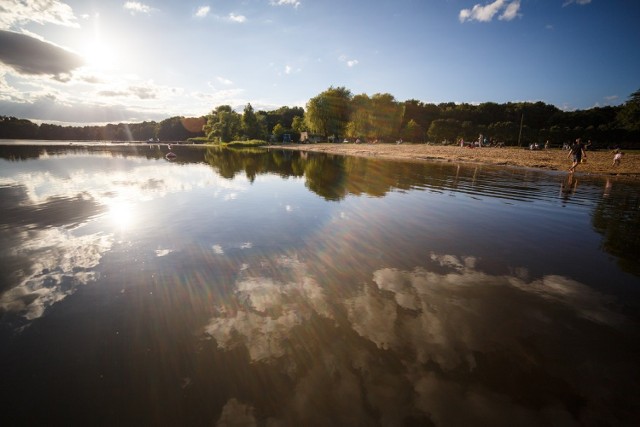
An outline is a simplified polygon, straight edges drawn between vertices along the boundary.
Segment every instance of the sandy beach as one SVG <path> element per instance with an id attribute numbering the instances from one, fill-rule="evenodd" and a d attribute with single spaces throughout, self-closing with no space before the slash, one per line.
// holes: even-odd
<path id="1" fill-rule="evenodd" d="M 477 148 L 464 148 L 457 146 L 445 146 L 422 144 L 337 144 L 324 143 L 320 144 L 293 144 L 270 146 L 270 148 L 276 148 L 343 155 L 347 155 L 418 161 L 434 160 L 452 162 L 477 163 L 507 166 L 536 168 L 550 170 L 567 171 L 572 163 L 567 151 L 559 149 L 535 150 L 513 147 L 497 148 L 493 147 Z M 627 177 L 640 180 L 640 151 L 625 151 L 620 165 L 612 167 L 613 152 L 605 150 L 587 152 L 586 162 L 578 166 L 576 174 L 584 174 Z"/>

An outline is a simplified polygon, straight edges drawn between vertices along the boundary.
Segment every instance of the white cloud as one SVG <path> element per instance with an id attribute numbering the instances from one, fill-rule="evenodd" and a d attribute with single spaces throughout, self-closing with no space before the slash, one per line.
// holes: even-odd
<path id="1" fill-rule="evenodd" d="M 501 20 L 511 21 L 512 20 L 518 16 L 518 12 L 520 8 L 520 0 L 516 0 L 509 4 L 508 4 L 503 13 L 499 18 Z"/>
<path id="2" fill-rule="evenodd" d="M 230 80 L 219 76 L 215 79 L 220 83 L 224 85 L 231 85 L 234 83 Z"/>
<path id="3" fill-rule="evenodd" d="M 297 0 L 271 0 L 270 3 L 273 6 L 292 6 L 296 8 L 300 6 L 301 2 Z"/>
<path id="4" fill-rule="evenodd" d="M 292 71 L 292 67 L 288 65 L 286 65 L 285 68 L 285 74 L 290 74 Z"/>
<path id="5" fill-rule="evenodd" d="M 492 3 L 490 3 L 483 6 L 479 4 L 474 5 L 472 9 L 464 9 L 460 11 L 459 16 L 460 22 L 470 21 L 487 22 L 491 22 L 496 15 L 501 11 L 503 11 L 501 15 L 499 15 L 499 19 L 509 21 L 516 17 L 520 8 L 520 0 L 516 0 L 509 3 L 505 0 L 496 0 Z"/>
<path id="6" fill-rule="evenodd" d="M 142 13 L 147 14 L 151 13 L 152 9 L 151 7 L 145 4 L 138 2 L 133 1 L 129 1 L 125 3 L 124 2 L 123 8 L 126 10 L 130 11 L 131 14 Z"/>
<path id="7" fill-rule="evenodd" d="M 7 2 L 3 1 L 4 4 L 0 7 L 0 28 L 5 29 L 13 28 L 17 25 L 33 22 L 40 24 L 53 24 L 71 27 L 79 27 L 72 9 L 69 5 L 55 0 L 25 0 L 21 1 L 14 1 L 9 5 L 5 5 Z"/>
<path id="8" fill-rule="evenodd" d="M 246 17 L 242 15 L 237 15 L 233 13 L 230 13 L 226 19 L 231 22 L 239 23 L 243 23 L 246 22 Z"/>
<path id="9" fill-rule="evenodd" d="M 194 16 L 198 18 L 202 18 L 206 17 L 209 13 L 210 11 L 210 7 L 208 6 L 202 6 L 198 8 L 194 15 Z"/>
<path id="10" fill-rule="evenodd" d="M 341 55 L 338 59 L 340 60 L 338 61 L 345 62 L 347 65 L 350 68 L 355 66 L 360 62 L 356 59 L 350 59 L 345 55 Z"/>

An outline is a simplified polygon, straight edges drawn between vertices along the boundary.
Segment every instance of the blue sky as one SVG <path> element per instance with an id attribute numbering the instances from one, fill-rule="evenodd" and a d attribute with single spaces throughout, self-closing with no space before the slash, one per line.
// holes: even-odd
<path id="1" fill-rule="evenodd" d="M 414 99 L 429 103 L 451 102 L 462 103 L 540 101 L 568 110 L 623 104 L 640 85 L 640 0 L 467 0 L 206 0 L 190 1 L 143 0 L 137 1 L 91 0 L 0 0 L 0 113 L 41 122 L 79 124 L 160 120 L 174 115 L 195 116 L 204 115 L 219 105 L 228 104 L 240 111 L 249 102 L 257 109 L 273 109 L 282 106 L 300 106 L 330 86 L 344 86 L 356 94 L 390 93 L 399 101 Z"/>

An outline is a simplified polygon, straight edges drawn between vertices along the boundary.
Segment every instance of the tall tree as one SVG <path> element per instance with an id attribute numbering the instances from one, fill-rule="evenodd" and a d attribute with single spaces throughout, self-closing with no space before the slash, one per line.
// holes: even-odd
<path id="1" fill-rule="evenodd" d="M 419 142 L 424 142 L 425 137 L 425 133 L 423 128 L 412 118 L 403 129 L 402 134 L 402 138 L 405 140 L 416 143 Z"/>
<path id="2" fill-rule="evenodd" d="M 346 131 L 348 137 L 357 138 L 361 137 L 370 138 L 374 137 L 374 133 L 372 132 L 371 113 L 372 107 L 371 100 L 367 94 L 360 94 L 353 97 L 351 103 L 351 109 L 350 120 L 348 123 Z"/>
<path id="3" fill-rule="evenodd" d="M 326 137 L 333 135 L 338 136 L 344 134 L 349 118 L 350 111 L 349 107 L 352 96 L 351 92 L 344 87 L 330 88 L 308 101 L 305 117 L 308 127 L 312 132 L 319 133 Z"/>
<path id="4" fill-rule="evenodd" d="M 629 100 L 622 106 L 617 115 L 617 121 L 627 130 L 633 132 L 640 132 L 640 90 L 638 90 L 631 94 Z"/>
<path id="5" fill-rule="evenodd" d="M 451 142 L 455 142 L 456 139 L 460 134 L 462 130 L 462 125 L 458 120 L 452 119 L 437 119 L 432 122 L 427 133 L 431 142 L 440 143 L 446 141 Z"/>
<path id="6" fill-rule="evenodd" d="M 261 134 L 260 124 L 254 111 L 250 103 L 248 103 L 245 108 L 243 113 L 241 122 L 243 135 L 250 139 L 257 139 Z"/>
<path id="7" fill-rule="evenodd" d="M 376 137 L 383 139 L 390 139 L 395 138 L 399 135 L 404 111 L 404 106 L 396 101 L 394 97 L 387 93 L 382 94 L 374 94 L 371 98 L 371 114 L 370 112 L 371 126 L 375 131 Z"/>
<path id="8" fill-rule="evenodd" d="M 295 116 L 292 121 L 292 125 L 291 127 L 295 132 L 300 133 L 306 130 L 306 125 L 302 116 Z"/>
<path id="9" fill-rule="evenodd" d="M 238 137 L 241 125 L 241 116 L 237 113 L 228 105 L 220 105 L 207 116 L 207 122 L 204 129 L 209 139 L 217 138 L 222 142 L 229 142 Z"/>

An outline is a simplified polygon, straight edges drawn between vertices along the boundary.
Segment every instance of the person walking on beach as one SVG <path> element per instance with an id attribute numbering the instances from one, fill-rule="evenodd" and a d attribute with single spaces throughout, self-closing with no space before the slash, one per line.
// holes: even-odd
<path id="1" fill-rule="evenodd" d="M 613 162 L 612 166 L 619 166 L 621 162 L 621 159 L 624 153 L 623 153 L 616 149 L 614 152 L 615 153 L 614 155 Z"/>
<path id="2" fill-rule="evenodd" d="M 571 174 L 574 172 L 576 167 L 580 163 L 583 158 L 586 159 L 585 149 L 583 143 L 579 137 L 575 142 L 570 148 L 568 158 L 572 157 L 573 161 L 572 165 L 569 170 Z"/>

